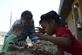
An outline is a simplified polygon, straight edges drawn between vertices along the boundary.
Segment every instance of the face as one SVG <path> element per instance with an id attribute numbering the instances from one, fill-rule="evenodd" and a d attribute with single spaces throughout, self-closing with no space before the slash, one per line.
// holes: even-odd
<path id="1" fill-rule="evenodd" d="M 29 20 L 24 20 L 25 17 L 22 17 L 21 20 L 24 26 L 29 27 L 31 27 L 32 23 L 32 20 L 27 19 Z"/>
<path id="2" fill-rule="evenodd" d="M 23 30 L 16 29 L 15 32 L 16 35 L 19 36 L 20 36 L 23 31 Z"/>
<path id="3" fill-rule="evenodd" d="M 44 31 L 51 35 L 54 33 L 55 25 L 50 21 L 51 22 L 45 21 L 40 25 L 43 27 Z"/>

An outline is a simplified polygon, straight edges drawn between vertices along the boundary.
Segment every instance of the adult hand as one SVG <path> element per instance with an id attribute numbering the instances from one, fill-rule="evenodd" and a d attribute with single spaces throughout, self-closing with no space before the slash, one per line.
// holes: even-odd
<path id="1" fill-rule="evenodd" d="M 36 32 L 32 35 L 38 36 L 36 37 L 40 37 L 38 38 L 42 40 L 47 40 L 51 38 L 51 36 L 49 36 L 49 35 L 37 32 Z"/>
<path id="2" fill-rule="evenodd" d="M 44 45 L 42 44 L 37 44 L 32 47 L 35 49 L 43 49 L 41 50 L 45 49 Z"/>
<path id="3" fill-rule="evenodd" d="M 45 33 L 43 28 L 39 27 L 35 27 L 35 30 L 36 32 Z"/>
<path id="4" fill-rule="evenodd" d="M 33 33 L 33 35 L 39 37 L 41 40 L 43 36 L 43 33 L 38 32 L 34 32 L 36 33 Z"/>

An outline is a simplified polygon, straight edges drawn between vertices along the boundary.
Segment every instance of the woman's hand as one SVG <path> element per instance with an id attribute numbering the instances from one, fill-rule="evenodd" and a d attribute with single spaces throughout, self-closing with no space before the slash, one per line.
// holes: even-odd
<path id="1" fill-rule="evenodd" d="M 36 32 L 34 33 L 33 34 L 33 35 L 39 37 L 41 40 L 43 37 L 43 33 Z"/>
<path id="2" fill-rule="evenodd" d="M 36 32 L 45 33 L 43 28 L 39 27 L 35 27 L 35 30 Z"/>
<path id="3" fill-rule="evenodd" d="M 43 44 L 37 44 L 32 47 L 35 49 L 44 49 L 45 48 Z"/>

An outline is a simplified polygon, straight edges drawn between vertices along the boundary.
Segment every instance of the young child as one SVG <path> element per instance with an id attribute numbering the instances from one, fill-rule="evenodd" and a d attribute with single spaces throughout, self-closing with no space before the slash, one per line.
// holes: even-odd
<path id="1" fill-rule="evenodd" d="M 23 31 L 21 35 L 20 34 L 20 38 L 18 38 L 19 44 L 21 47 L 23 43 L 26 42 L 27 36 L 29 36 L 29 38 L 33 41 L 31 42 L 36 42 L 38 40 L 36 39 L 32 39 L 35 37 L 31 34 L 33 34 L 35 30 L 34 26 L 35 28 L 34 23 L 34 21 L 32 12 L 28 10 L 26 10 L 22 12 L 21 15 L 20 19 L 16 20 L 12 26 L 12 27 L 5 36 L 4 42 L 6 40 L 7 36 L 9 36 L 12 32 L 11 31 L 14 25 L 16 25 L 21 24 L 23 27 Z"/>
<path id="2" fill-rule="evenodd" d="M 22 31 L 23 31 L 22 26 L 21 24 L 16 24 L 18 25 L 14 25 L 11 31 L 12 33 L 9 35 L 8 36 L 4 43 L 4 44 L 2 48 L 2 52 L 6 52 L 4 53 L 16 50 L 20 50 L 24 48 L 25 47 L 20 47 L 16 45 L 18 37 L 19 39 L 20 37 L 19 36 L 21 35 Z"/>
<path id="3" fill-rule="evenodd" d="M 63 53 L 65 51 L 66 52 L 73 55 L 82 55 L 82 46 L 78 40 L 74 37 L 68 28 L 66 28 L 63 24 L 65 23 L 62 22 L 62 18 L 60 18 L 60 17 L 55 11 L 51 11 L 47 13 L 42 15 L 41 17 L 40 24 L 43 28 L 43 30 L 49 35 L 43 35 L 43 34 L 39 32 L 38 32 L 34 34 L 38 36 L 36 37 L 40 37 L 38 38 L 49 41 L 57 45 L 59 50 L 61 50 Z M 56 34 L 56 37 L 51 36 L 53 35 Z"/>

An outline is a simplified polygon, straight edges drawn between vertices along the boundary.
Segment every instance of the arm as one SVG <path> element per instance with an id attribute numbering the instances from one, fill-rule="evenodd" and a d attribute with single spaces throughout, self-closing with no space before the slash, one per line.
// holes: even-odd
<path id="1" fill-rule="evenodd" d="M 8 42 L 8 46 L 12 49 L 19 49 L 21 48 L 17 45 L 16 44 L 18 41 L 17 36 L 13 34 L 11 34 L 8 38 L 10 39 L 6 42 Z"/>
<path id="2" fill-rule="evenodd" d="M 66 48 L 70 46 L 71 46 L 72 43 L 70 39 L 64 36 L 62 37 L 54 37 L 49 35 L 45 35 L 38 33 L 34 34 L 36 35 L 41 39 L 49 41 L 57 45 L 59 45 L 63 48 L 65 48 L 66 46 Z"/>
<path id="3" fill-rule="evenodd" d="M 24 47 L 20 47 L 13 43 L 9 43 L 9 47 L 13 49 L 20 50 L 24 49 Z"/>
<path id="4" fill-rule="evenodd" d="M 55 44 L 56 44 L 62 47 L 62 48 L 66 48 L 71 46 L 72 43 L 70 39 L 65 36 L 61 37 L 57 37 L 47 36 L 44 38 L 54 43 Z"/>
<path id="5" fill-rule="evenodd" d="M 56 55 L 64 55 L 64 52 L 60 50 L 57 50 L 55 54 Z"/>

